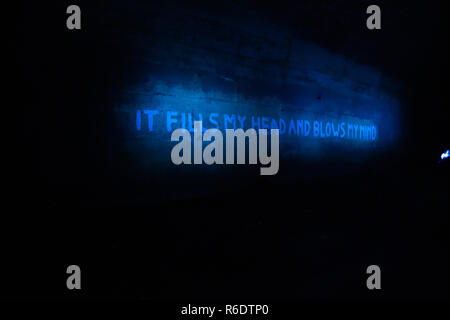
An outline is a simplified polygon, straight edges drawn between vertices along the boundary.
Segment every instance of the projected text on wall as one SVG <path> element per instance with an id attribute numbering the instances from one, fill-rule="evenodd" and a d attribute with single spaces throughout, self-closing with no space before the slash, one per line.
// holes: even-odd
<path id="1" fill-rule="evenodd" d="M 203 131 L 212 128 L 221 130 L 232 129 L 278 129 L 281 135 L 286 135 L 328 139 L 326 138 L 359 140 L 365 142 L 372 142 L 377 140 L 377 127 L 370 120 L 350 121 L 329 117 L 321 117 L 277 118 L 254 115 L 250 115 L 210 113 L 199 113 L 195 114 L 188 112 L 181 112 L 173 110 L 161 111 L 154 109 L 136 109 L 136 130 L 152 132 L 164 130 L 170 132 L 181 127 L 194 133 L 194 121 L 203 121 Z"/>

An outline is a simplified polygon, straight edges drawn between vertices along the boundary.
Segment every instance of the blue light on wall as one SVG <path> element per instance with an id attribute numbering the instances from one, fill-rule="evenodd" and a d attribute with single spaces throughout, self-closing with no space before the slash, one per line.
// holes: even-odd
<path id="1" fill-rule="evenodd" d="M 317 46 L 299 41 L 293 47 L 289 69 L 281 80 L 279 70 L 268 62 L 258 65 L 262 70 L 255 72 L 253 60 L 226 60 L 215 52 L 202 51 L 200 60 L 192 51 L 158 56 L 158 59 L 145 59 L 144 80 L 123 90 L 121 103 L 116 108 L 120 139 L 131 156 L 147 164 L 157 162 L 164 166 L 170 165 L 171 133 L 174 129 L 183 128 L 193 131 L 193 122 L 202 120 L 204 129 L 217 128 L 223 131 L 229 128 L 280 129 L 280 158 L 347 161 L 370 156 L 373 151 L 383 151 L 395 146 L 400 131 L 399 104 L 389 81 L 376 69 L 355 63 L 342 56 L 332 54 Z M 156 48 L 150 55 L 160 55 Z M 178 61 L 178 56 L 183 56 L 183 62 Z"/>

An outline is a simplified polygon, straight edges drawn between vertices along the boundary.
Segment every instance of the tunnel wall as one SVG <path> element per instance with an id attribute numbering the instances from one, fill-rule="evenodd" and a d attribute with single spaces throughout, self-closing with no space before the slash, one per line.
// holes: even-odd
<path id="1" fill-rule="evenodd" d="M 203 128 L 218 128 L 224 133 L 225 128 L 280 128 L 280 171 L 284 164 L 334 163 L 357 167 L 369 158 L 386 153 L 395 148 L 401 128 L 399 117 L 399 99 L 396 94 L 397 84 L 372 67 L 359 64 L 342 55 L 331 52 L 317 44 L 303 40 L 291 29 L 271 23 L 258 16 L 229 15 L 225 18 L 202 10 L 179 6 L 167 8 L 157 8 L 146 5 L 122 6 L 116 3 L 110 7 L 102 25 L 108 33 L 104 44 L 112 50 L 126 50 L 127 62 L 121 66 L 120 90 L 114 93 L 111 138 L 115 156 L 120 155 L 135 174 L 164 171 L 169 174 L 179 169 L 170 161 L 170 151 L 176 143 L 170 141 L 171 131 L 178 128 L 192 129 L 192 121 L 203 120 Z M 131 14 L 144 17 L 125 29 L 121 24 L 122 16 Z M 217 174 L 228 171 L 215 168 L 209 170 Z M 308 169 L 304 174 L 315 174 Z M 306 121 L 311 129 L 306 131 Z M 317 173 L 324 174 L 321 168 Z"/>

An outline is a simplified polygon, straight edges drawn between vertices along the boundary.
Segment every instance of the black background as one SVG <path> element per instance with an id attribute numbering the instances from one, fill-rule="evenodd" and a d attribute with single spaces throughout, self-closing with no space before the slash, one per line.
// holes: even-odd
<path id="1" fill-rule="evenodd" d="M 115 157 L 110 151 L 106 118 L 111 117 L 114 94 L 121 87 L 119 69 L 132 65 L 133 48 L 104 48 L 95 39 L 108 36 L 100 26 L 102 12 L 108 2 L 76 1 L 83 13 L 82 29 L 73 33 L 65 27 L 67 1 L 25 3 L 20 27 L 24 43 L 17 54 L 24 68 L 24 83 L 20 86 L 25 136 L 15 189 L 18 193 L 6 227 L 2 266 L 6 280 L 0 291 L 3 297 L 63 298 L 143 298 L 169 300 L 284 299 L 374 299 L 449 298 L 450 275 L 448 198 L 449 194 L 448 163 L 438 164 L 439 155 L 448 147 L 448 103 L 449 45 L 444 1 L 411 2 L 405 1 L 377 2 L 383 13 L 383 29 L 371 38 L 361 26 L 365 24 L 365 9 L 370 3 L 363 1 L 321 1 L 231 2 L 224 4 L 196 1 L 191 4 L 193 9 L 206 6 L 227 16 L 227 7 L 254 10 L 274 22 L 285 23 L 304 37 L 332 51 L 338 47 L 349 58 L 375 67 L 405 86 L 402 115 L 405 126 L 398 147 L 381 158 L 368 162 L 352 175 L 304 180 L 274 185 L 271 180 L 259 176 L 248 182 L 245 192 L 233 192 L 232 186 L 240 180 L 230 177 L 230 193 L 207 197 L 151 204 L 134 204 L 133 192 L 149 193 L 169 182 L 162 177 L 151 185 L 112 175 L 104 164 Z M 365 269 L 372 264 L 380 265 L 382 272 L 382 291 L 367 291 Z M 78 292 L 66 289 L 66 267 L 73 263 L 82 268 L 82 290 Z M 130 201 L 125 206 L 110 205 L 107 201 L 119 193 Z M 285 170 L 296 170 L 295 165 L 288 164 Z M 130 16 L 130 23 L 140 20 Z"/>

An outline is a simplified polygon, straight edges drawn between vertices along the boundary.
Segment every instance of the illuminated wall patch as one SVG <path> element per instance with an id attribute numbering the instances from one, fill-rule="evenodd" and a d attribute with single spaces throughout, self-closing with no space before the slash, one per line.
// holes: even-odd
<path id="1" fill-rule="evenodd" d="M 179 51 L 166 51 L 156 46 L 149 50 L 145 60 L 141 65 L 142 75 L 139 81 L 123 89 L 116 105 L 116 135 L 115 144 L 121 143 L 132 161 L 155 164 L 168 165 L 171 146 L 170 134 L 174 129 L 183 128 L 193 132 L 193 121 L 202 121 L 204 130 L 215 128 L 223 132 L 227 129 L 280 129 L 280 160 L 305 161 L 311 163 L 323 160 L 339 163 L 356 162 L 371 156 L 375 152 L 384 152 L 394 147 L 400 132 L 399 107 L 395 85 L 374 68 L 360 65 L 342 56 L 331 54 L 318 46 L 296 39 L 289 50 L 291 54 L 287 64 L 285 58 L 285 53 L 268 51 L 264 53 L 255 49 L 251 57 L 243 58 L 232 51 L 203 50 L 194 46 L 187 49 L 181 46 Z M 269 32 L 264 37 L 274 37 L 270 41 L 280 42 L 282 38 Z M 162 39 L 164 44 L 175 40 Z M 284 45 L 280 44 L 279 50 L 283 51 Z M 275 48 L 267 43 L 267 48 Z"/>

